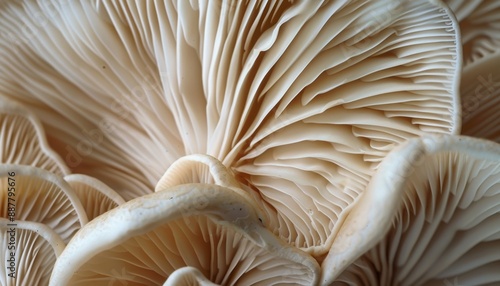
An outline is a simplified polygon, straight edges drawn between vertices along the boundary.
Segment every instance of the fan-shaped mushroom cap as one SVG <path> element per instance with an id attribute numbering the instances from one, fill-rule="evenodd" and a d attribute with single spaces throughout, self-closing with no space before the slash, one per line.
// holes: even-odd
<path id="1" fill-rule="evenodd" d="M 447 9 L 439 4 L 422 1 L 332 1 L 324 3 L 313 9 L 309 6 L 319 3 L 302 4 L 311 8 L 311 16 L 306 20 L 305 12 L 275 28 L 276 34 L 267 34 L 261 38 L 259 44 L 268 47 L 252 84 L 243 115 L 250 123 L 247 131 L 242 128 L 244 147 L 244 154 L 235 165 L 236 174 L 261 195 L 264 201 L 271 229 L 286 241 L 319 257 L 328 251 L 351 209 L 365 189 L 376 165 L 394 146 L 408 138 L 432 131 L 443 133 L 458 133 L 460 123 L 456 92 L 460 68 L 459 47 L 456 36 L 456 24 Z M 235 147 L 229 156 L 233 156 L 240 150 Z M 249 114 L 252 107 L 258 115 Z"/>
<path id="2" fill-rule="evenodd" d="M 29 166 L 4 164 L 0 164 L 0 217 L 8 218 L 8 197 L 15 199 L 16 210 L 14 219 L 21 221 L 30 221 L 44 224 L 54 230 L 66 243 L 88 220 L 85 211 L 77 196 L 68 184 L 60 177 L 45 170 Z M 14 196 L 10 196 L 8 191 L 9 185 L 14 180 L 15 189 Z M 10 177 L 9 173 L 16 173 Z"/>
<path id="3" fill-rule="evenodd" d="M 205 184 L 185 184 L 129 201 L 90 222 L 75 235 L 57 261 L 49 285 L 108 285 L 109 281 L 132 282 L 147 285 L 157 285 L 162 283 L 177 269 L 188 266 L 195 267 L 214 283 L 232 285 L 247 285 L 260 283 L 264 285 L 291 284 L 314 285 L 317 281 L 319 274 L 319 267 L 313 258 L 300 251 L 285 245 L 261 225 L 258 214 L 251 204 L 232 190 L 221 186 Z"/>
<path id="4" fill-rule="evenodd" d="M 376 173 L 379 179 L 385 177 L 387 185 L 391 184 L 403 199 L 397 210 L 397 215 L 390 230 L 378 244 L 364 254 L 341 274 L 333 285 L 452 285 L 456 281 L 458 285 L 491 285 L 500 283 L 500 276 L 497 270 L 500 262 L 500 227 L 498 223 L 500 216 L 500 144 L 463 136 L 459 137 L 445 136 L 427 136 L 421 139 L 414 139 L 393 152 L 384 162 L 383 173 Z M 409 158 L 402 157 L 408 152 L 414 153 Z"/>
<path id="5" fill-rule="evenodd" d="M 124 200 L 119 194 L 100 181 L 94 178 L 80 174 L 72 174 L 64 177 L 64 180 L 70 185 L 82 204 L 86 212 L 89 221 L 102 214 L 126 202 Z"/>
<path id="6" fill-rule="evenodd" d="M 2 149 L 0 151 L 0 163 L 5 164 L 30 165 L 36 167 L 45 169 L 55 174 L 62 175 L 68 174 L 69 170 L 62 159 L 48 145 L 42 125 L 36 117 L 30 112 L 18 105 L 5 100 L 0 100 L 0 137 Z"/>
<path id="7" fill-rule="evenodd" d="M 15 221 L 15 228 L 10 221 L 4 218 L 0 218 L 0 256 L 2 259 L 0 263 L 0 284 L 5 286 L 16 285 L 47 285 L 56 259 L 61 253 L 65 246 L 65 244 L 59 236 L 51 229 L 43 224 L 25 221 Z M 15 245 L 15 249 L 10 247 Z"/>

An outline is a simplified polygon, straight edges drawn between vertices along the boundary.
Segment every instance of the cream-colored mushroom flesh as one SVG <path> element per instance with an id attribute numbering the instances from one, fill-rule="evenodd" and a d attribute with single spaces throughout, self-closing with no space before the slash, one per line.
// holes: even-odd
<path id="1" fill-rule="evenodd" d="M 57 261 L 49 285 L 108 285 L 113 282 L 147 285 L 161 285 L 177 269 L 188 266 L 195 267 L 208 279 L 214 283 L 228 285 L 288 285 L 292 284 L 315 285 L 319 277 L 319 266 L 313 258 L 294 248 L 289 247 L 284 244 L 263 227 L 258 215 L 252 204 L 229 188 L 208 184 L 185 184 L 132 200 L 106 213 L 90 222 L 75 235 Z"/>
<path id="2" fill-rule="evenodd" d="M 424 1 L 408 1 L 385 3 L 374 1 L 330 1 L 313 8 L 315 1 L 301 3 L 309 8 L 311 16 L 299 15 L 275 28 L 274 33 L 258 42 L 267 48 L 252 83 L 243 115 L 249 118 L 248 129 L 241 128 L 244 135 L 238 146 L 245 152 L 235 165 L 236 174 L 263 198 L 271 229 L 284 240 L 318 257 L 327 253 L 351 209 L 366 188 L 374 169 L 389 150 L 406 139 L 428 132 L 454 133 L 459 131 L 458 90 L 458 71 L 460 67 L 459 47 L 454 30 L 457 26 L 446 7 Z M 228 156 L 236 156 L 239 149 L 235 148 Z M 278 33 L 278 27 L 288 32 Z M 272 59 L 277 63 L 266 63 Z"/>
<path id="3" fill-rule="evenodd" d="M 31 285 L 48 285 L 50 276 L 54 265 L 57 258 L 61 253 L 65 246 L 61 238 L 51 229 L 43 224 L 25 221 L 15 221 L 14 223 L 4 218 L 0 218 L 0 255 L 1 259 L 0 278 L 0 284 L 4 286 Z"/>
<path id="4" fill-rule="evenodd" d="M 492 142 L 466 137 L 434 136 L 411 140 L 399 150 L 395 151 L 385 164 L 392 167 L 392 175 L 387 178 L 395 184 L 403 198 L 396 217 L 387 235 L 374 247 L 364 254 L 338 277 L 333 285 L 494 285 L 500 284 L 500 276 L 497 270 L 500 262 L 500 226 L 498 222 L 500 216 L 500 145 Z M 392 164 L 402 160 L 399 156 L 405 150 L 412 150 L 413 156 L 408 157 L 403 164 Z M 384 170 L 389 172 L 391 168 Z"/>
<path id="5" fill-rule="evenodd" d="M 25 1 L 7 2 L 0 12 L 1 41 L 0 88 L 6 98 L 25 102 L 42 119 L 52 142 L 72 164 L 73 172 L 93 176 L 110 186 L 126 200 L 148 193 L 168 167 L 184 155 L 199 154 L 211 155 L 233 170 L 245 190 L 260 197 L 265 208 L 269 228 L 283 240 L 319 257 L 326 254 L 351 205 L 364 190 L 375 166 L 392 147 L 408 138 L 428 132 L 455 133 L 460 129 L 457 90 L 460 60 L 454 20 L 450 18 L 448 9 L 437 2 L 422 0 L 395 2 L 361 1 L 163 1 Z M 16 23 L 21 23 L 27 33 L 19 35 Z M 69 151 L 65 146 L 77 146 Z"/>
<path id="6" fill-rule="evenodd" d="M 123 198 L 113 190 L 103 183 L 96 179 L 82 174 L 72 174 L 64 177 L 64 180 L 69 184 L 83 206 L 89 221 L 102 214 L 126 202 Z"/>
<path id="7" fill-rule="evenodd" d="M 15 203 L 15 213 L 13 218 L 16 220 L 37 222 L 45 225 L 52 229 L 66 242 L 88 221 L 85 211 L 77 196 L 68 184 L 60 177 L 45 170 L 29 166 L 2 164 L 0 168 L 0 216 L 4 218 L 9 217 L 8 202 Z M 9 191 L 9 187 L 13 185 L 14 191 Z"/>
<path id="8" fill-rule="evenodd" d="M 18 105 L 4 100 L 0 100 L 0 140 L 1 144 L 0 155 L 0 162 L 4 164 L 30 165 L 36 167 L 45 169 L 55 174 L 62 175 L 68 174 L 69 170 L 60 156 L 51 149 L 47 143 L 44 131 L 40 122 L 32 113 Z"/>
<path id="9" fill-rule="evenodd" d="M 161 190 L 178 185 L 190 183 L 197 183 L 214 184 L 226 187 L 232 187 L 237 188 L 240 186 L 234 177 L 233 173 L 217 159 L 211 156 L 200 154 L 194 154 L 179 158 L 171 165 L 157 183 L 155 189 L 156 191 Z"/>

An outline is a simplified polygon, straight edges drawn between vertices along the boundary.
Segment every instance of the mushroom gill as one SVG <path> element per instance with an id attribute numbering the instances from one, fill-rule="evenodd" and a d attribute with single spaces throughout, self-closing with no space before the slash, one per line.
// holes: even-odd
<path id="1" fill-rule="evenodd" d="M 500 228 L 498 224 L 500 217 L 500 145 L 493 142 L 464 136 L 426 136 L 422 138 L 412 140 L 392 152 L 382 164 L 383 173 L 377 173 L 375 179 L 392 185 L 402 198 L 390 230 L 378 244 L 366 252 L 343 272 L 332 285 L 494 285 L 500 283 L 500 276 L 497 271 L 500 260 L 498 249 L 500 245 Z"/>
<path id="2" fill-rule="evenodd" d="M 0 100 L 0 147 L 0 163 L 5 164 L 28 165 L 39 168 L 45 169 L 53 174 L 64 175 L 69 174 L 69 170 L 59 155 L 50 148 L 47 142 L 43 128 L 39 120 L 30 112 L 21 106 L 5 100 Z"/>
<path id="3" fill-rule="evenodd" d="M 161 285 L 173 274 L 178 275 L 179 268 L 194 267 L 199 271 L 187 273 L 190 277 L 199 272 L 213 283 L 227 285 L 315 285 L 319 277 L 319 266 L 313 258 L 297 249 L 286 245 L 263 227 L 258 214 L 252 203 L 231 189 L 213 184 L 192 183 L 176 186 L 132 200 L 89 222 L 70 242 L 57 261 L 49 285 L 108 285 L 113 282 L 146 285 Z"/>
<path id="4" fill-rule="evenodd" d="M 17 221 L 14 228 L 11 221 L 4 218 L 0 218 L 0 257 L 2 257 L 2 266 L 0 269 L 0 284 L 5 286 L 16 285 L 48 285 L 50 275 L 56 260 L 64 248 L 65 244 L 56 232 L 43 224 L 33 222 L 21 221 Z M 15 237 L 14 244 L 12 237 Z"/>

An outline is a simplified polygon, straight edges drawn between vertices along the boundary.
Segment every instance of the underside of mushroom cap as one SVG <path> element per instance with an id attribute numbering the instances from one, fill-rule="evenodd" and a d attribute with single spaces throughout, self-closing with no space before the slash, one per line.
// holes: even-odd
<path id="1" fill-rule="evenodd" d="M 474 65 L 477 61 L 487 57 L 491 54 L 500 51 L 500 2 L 495 0 L 445 0 L 456 16 L 460 26 L 460 30 L 463 48 L 463 52 L 464 68 L 467 69 L 469 65 Z"/>
<path id="2" fill-rule="evenodd" d="M 460 66 L 460 44 L 457 38 L 456 24 L 448 9 L 442 5 L 423 1 L 384 2 L 372 1 L 329 1 L 312 8 L 317 2 L 303 4 L 314 11 L 309 18 L 297 17 L 272 29 L 288 32 L 262 35 L 259 44 L 266 43 L 268 48 L 262 52 L 262 62 L 257 69 L 250 87 L 241 117 L 247 118 L 246 129 L 241 128 L 241 138 L 223 161 L 234 166 L 238 178 L 260 194 L 264 201 L 271 229 L 284 240 L 318 257 L 326 254 L 351 208 L 366 187 L 378 163 L 393 147 L 409 138 L 421 135 L 427 132 L 458 133 L 460 129 L 460 109 L 458 99 L 458 89 Z M 237 163 L 229 163 L 234 156 Z"/>
<path id="3" fill-rule="evenodd" d="M 30 165 L 36 167 L 45 169 L 55 174 L 61 175 L 65 175 L 69 173 L 69 169 L 59 155 L 50 148 L 46 140 L 45 134 L 42 126 L 38 119 L 29 111 L 17 104 L 1 99 L 0 100 L 0 138 L 1 142 L 0 159 L 0 163 L 5 164 Z"/>
<path id="4" fill-rule="evenodd" d="M 195 267 L 214 283 L 232 285 L 264 285 L 287 284 L 315 285 L 319 276 L 319 266 L 313 258 L 302 252 L 284 244 L 263 227 L 253 206 L 231 189 L 209 184 L 186 184 L 132 200 L 91 221 L 72 239 L 57 262 L 52 275 L 50 285 L 87 285 L 91 283 L 97 285 L 107 285 L 110 281 L 139 283 L 143 285 L 157 285 L 162 283 L 177 269 L 188 266 Z"/>
<path id="5" fill-rule="evenodd" d="M 77 2 L 56 0 L 46 1 L 23 0 L 19 1 L 5 1 L 0 8 L 0 69 L 0 88 L 1 96 L 26 105 L 42 120 L 51 145 L 61 156 L 74 173 L 86 174 L 99 179 L 115 190 L 127 200 L 150 192 L 153 185 L 171 162 L 182 155 L 182 145 L 171 114 L 162 97 L 163 91 L 157 64 L 135 33 L 118 23 L 116 26 L 96 8 L 94 1 Z M 102 4 L 112 2 L 98 1 Z M 126 4 L 124 0 L 117 4 Z"/>
<path id="6" fill-rule="evenodd" d="M 5 218 L 9 217 L 15 220 L 30 221 L 44 224 L 53 230 L 66 242 L 88 221 L 85 211 L 77 196 L 68 184 L 59 176 L 42 169 L 29 166 L 4 164 L 0 164 L 0 216 Z M 11 217 L 9 214 L 9 208 L 11 204 L 15 204 L 15 211 Z"/>
<path id="7" fill-rule="evenodd" d="M 126 202 L 119 194 L 97 179 L 81 174 L 72 174 L 64 177 L 64 180 L 69 184 L 83 206 L 87 215 L 89 221 L 102 214 Z"/>
<path id="8" fill-rule="evenodd" d="M 61 253 L 65 246 L 65 244 L 59 236 L 51 229 L 43 224 L 25 221 L 17 221 L 14 223 L 4 218 L 0 218 L 0 256 L 2 260 L 0 272 L 0 284 L 5 286 L 16 285 L 47 285 L 54 265 L 57 258 Z"/>
<path id="9" fill-rule="evenodd" d="M 7 97 L 27 104 L 42 118 L 52 143 L 72 164 L 73 171 L 96 177 L 120 193 L 126 200 L 148 192 L 169 165 L 185 154 L 199 153 L 212 155 L 228 166 L 236 168 L 260 192 L 276 192 L 250 166 L 257 162 L 263 165 L 274 150 L 286 145 L 293 149 L 302 148 L 312 141 L 324 143 L 318 155 L 302 154 L 318 161 L 315 165 L 331 165 L 333 176 L 324 173 L 318 180 L 344 192 L 336 209 L 343 209 L 346 203 L 352 202 L 368 179 L 362 167 L 364 160 L 377 163 L 394 144 L 428 131 L 450 133 L 460 130 L 456 99 L 456 70 L 460 69 L 453 21 L 449 18 L 446 9 L 423 0 L 402 2 L 352 1 L 199 1 L 81 2 L 24 0 L 5 4 L 1 11 L 0 27 L 4 28 L 0 74 L 0 90 Z M 315 220 L 314 238 L 295 233 L 289 227 L 291 213 L 275 225 L 283 238 L 302 247 L 323 249 L 332 226 Z M 283 135 L 296 133 L 306 127 L 316 126 L 314 135 L 328 128 L 335 139 L 312 136 L 297 143 Z M 339 155 L 324 159 L 325 148 Z M 302 170 L 302 165 L 287 161 L 291 169 Z M 337 221 L 338 213 L 320 214 Z M 351 158 L 356 161 L 352 169 L 344 164 Z M 309 187 L 292 186 L 298 193 Z M 322 213 L 322 207 L 312 207 L 313 212 Z M 122 181 L 126 176 L 131 182 L 127 187 Z M 294 199 L 312 202 L 306 196 Z M 19 35 L 17 26 L 22 26 L 25 31 Z M 346 187 L 346 180 L 352 181 L 353 187 Z M 297 206 L 308 212 L 309 206 Z M 311 219 L 301 214 L 301 221 Z M 271 194 L 264 194 L 269 203 Z"/>
<path id="10" fill-rule="evenodd" d="M 387 177 L 389 181 L 404 182 L 398 186 L 402 200 L 390 230 L 378 244 L 364 254 L 338 277 L 333 285 L 456 285 L 492 285 L 500 283 L 500 276 L 496 270 L 500 262 L 500 256 L 497 250 L 500 245 L 500 228 L 497 223 L 500 218 L 500 145 L 492 142 L 463 136 L 427 136 L 420 139 L 414 139 L 392 153 L 385 163 L 392 168 L 392 176 Z M 405 150 L 413 150 L 414 156 L 409 157 L 404 164 L 393 164 L 395 159 L 400 161 L 399 153 Z"/>

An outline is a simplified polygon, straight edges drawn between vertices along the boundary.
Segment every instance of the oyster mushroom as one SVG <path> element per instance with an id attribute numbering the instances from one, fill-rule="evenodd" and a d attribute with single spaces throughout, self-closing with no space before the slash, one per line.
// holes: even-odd
<path id="1" fill-rule="evenodd" d="M 369 179 L 371 161 L 378 162 L 394 144 L 429 131 L 451 133 L 459 130 L 456 103 L 456 72 L 460 67 L 457 57 L 453 21 L 449 21 L 446 8 L 424 1 L 337 1 L 333 2 L 283 1 L 222 1 L 68 2 L 9 1 L 2 7 L 0 25 L 4 30 L 5 43 L 2 49 L 0 80 L 4 96 L 28 105 L 45 122 L 52 146 L 65 158 L 79 156 L 81 160 L 71 170 L 96 177 L 107 184 L 127 200 L 149 192 L 170 164 L 183 155 L 198 153 L 211 155 L 235 170 L 251 192 L 257 192 L 265 199 L 269 216 L 280 217 L 269 226 L 285 240 L 317 255 L 325 254 L 334 234 L 333 228 L 343 209 L 355 200 Z M 314 155 L 310 166 L 327 167 L 331 172 L 315 176 L 316 170 L 308 170 L 288 154 L 290 149 L 309 149 L 312 144 L 321 154 L 301 154 L 301 159 Z M 300 177 L 316 176 L 313 185 L 298 186 L 287 178 L 279 179 L 273 170 L 278 164 L 285 164 L 287 171 L 303 173 Z M 301 213 L 296 215 L 276 201 L 283 187 L 289 188 L 292 200 L 307 203 L 293 206 Z M 323 205 L 312 198 L 318 192 L 316 183 L 329 186 L 325 201 L 338 200 L 335 204 Z M 313 125 L 314 131 L 303 139 L 282 139 L 283 134 L 293 134 Z M 270 166 L 269 177 L 251 168 L 255 165 Z M 23 27 L 30 40 L 15 32 L 16 23 Z M 311 229 L 294 225 L 312 220 Z M 66 149 L 81 145 L 81 152 L 71 153 Z M 316 137 L 325 130 L 330 130 L 331 137 Z M 414 107 L 426 106 L 424 113 Z"/>
<path id="2" fill-rule="evenodd" d="M 393 147 L 409 138 L 430 132 L 457 133 L 460 129 L 457 89 L 461 65 L 456 23 L 447 7 L 435 1 L 236 1 L 45 2 L 28 1 L 7 3 L 1 8 L 0 27 L 5 28 L 4 38 L 16 32 L 14 23 L 20 23 L 30 34 L 30 41 L 19 41 L 14 45 L 2 44 L 0 88 L 6 98 L 23 102 L 42 116 L 53 145 L 65 157 L 66 147 L 81 145 L 89 129 L 94 139 L 72 170 L 95 176 L 109 185 L 127 200 L 149 192 L 167 167 L 186 154 L 208 154 L 233 170 L 241 186 L 264 210 L 265 226 L 287 243 L 323 259 L 348 220 L 356 220 L 356 202 L 360 200 L 377 165 Z M 42 15 L 43 30 L 31 15 Z"/>
<path id="3" fill-rule="evenodd" d="M 265 59 L 276 59 L 276 63 L 268 64 L 263 60 L 250 89 L 243 118 L 250 118 L 248 131 L 241 127 L 243 136 L 235 146 L 244 149 L 244 154 L 234 163 L 236 174 L 248 188 L 258 193 L 262 198 L 269 223 L 268 227 L 283 239 L 322 260 L 340 233 L 347 220 L 355 221 L 354 214 L 362 215 L 370 212 L 355 212 L 356 202 L 360 200 L 378 163 L 393 147 L 409 138 L 421 135 L 427 132 L 456 133 L 460 130 L 457 90 L 461 62 L 459 56 L 460 47 L 456 37 L 456 24 L 449 10 L 440 3 L 426 1 L 329 1 L 317 5 L 307 20 L 298 18 L 275 27 L 276 38 L 266 38 L 269 47 L 263 54 Z M 239 148 L 234 148 L 223 162 L 238 154 Z M 250 110 L 258 107 L 257 116 L 251 115 Z M 378 192 L 381 197 L 388 196 L 382 188 Z M 294 31 L 278 33 L 277 28 Z M 316 2 L 305 6 L 311 9 Z M 368 203 L 368 207 L 381 209 Z M 369 219 L 376 220 L 378 215 Z"/>
<path id="4" fill-rule="evenodd" d="M 56 262 L 49 285 L 107 285 L 112 281 L 123 283 L 138 283 L 142 285 L 160 285 L 172 274 L 188 266 L 194 267 L 213 283 L 228 285 L 239 285 L 260 284 L 265 285 L 286 284 L 315 285 L 319 277 L 319 266 L 313 258 L 298 250 L 285 245 L 264 228 L 252 203 L 229 188 L 210 184 L 181 184 L 180 185 L 132 200 L 98 217 L 86 225 L 70 242 Z M 189 271 L 190 279 L 196 279 L 198 271 Z"/>
<path id="5" fill-rule="evenodd" d="M 382 164 L 381 168 L 374 179 L 390 186 L 403 197 L 390 230 L 378 244 L 364 254 L 338 277 L 332 285 L 456 285 L 492 285 L 500 283 L 500 277 L 496 270 L 500 261 L 498 249 L 500 245 L 500 228 L 497 222 L 500 217 L 500 145 L 493 142 L 462 136 L 427 136 L 420 139 L 414 139 L 392 152 Z"/>

